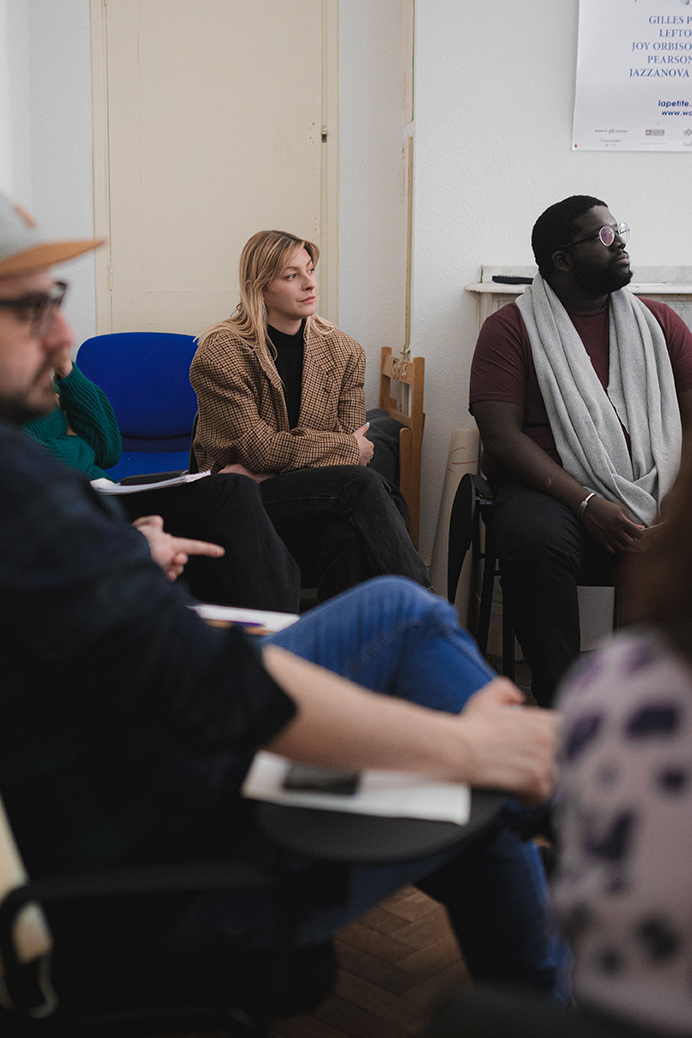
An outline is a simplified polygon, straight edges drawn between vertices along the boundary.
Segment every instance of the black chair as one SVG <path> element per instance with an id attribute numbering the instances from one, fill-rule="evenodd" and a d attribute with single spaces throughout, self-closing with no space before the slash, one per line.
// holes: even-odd
<path id="1" fill-rule="evenodd" d="M 454 604 L 461 570 L 468 549 L 472 550 L 471 587 L 476 589 L 478 568 L 483 563 L 479 607 L 475 609 L 475 595 L 471 600 L 467 628 L 475 636 L 482 654 L 486 655 L 495 578 L 500 576 L 492 523 L 494 500 L 492 489 L 482 475 L 464 474 L 456 491 L 450 518 L 448 557 L 448 600 Z M 515 672 L 515 645 L 514 632 L 507 613 L 503 608 L 502 617 L 502 674 L 513 680 Z M 616 593 L 612 626 L 618 627 L 618 600 Z M 613 586 L 585 579 L 579 586 Z M 483 523 L 485 538 L 481 536 L 481 519 Z"/>
<path id="2" fill-rule="evenodd" d="M 10 890 L 0 905 L 0 951 L 3 973 L 0 983 L 0 1031 L 9 1038 L 128 1038 L 219 1029 L 232 1036 L 263 1035 L 275 1017 L 313 1010 L 330 993 L 337 971 L 331 942 L 312 948 L 296 948 L 292 940 L 306 907 L 315 897 L 310 878 L 299 879 L 237 862 L 132 868 L 28 881 Z M 161 951 L 160 922 L 172 902 L 183 905 L 204 892 L 232 891 L 269 893 L 278 908 L 275 939 L 270 950 L 189 954 Z M 15 941 L 17 920 L 30 904 L 40 904 L 49 920 L 53 949 L 25 963 Z M 108 904 L 108 929 L 102 928 L 103 904 Z"/>
<path id="3" fill-rule="evenodd" d="M 199 472 L 199 468 L 194 450 L 194 443 L 199 417 L 199 412 L 197 411 L 194 416 L 191 433 L 190 442 L 190 446 L 188 462 L 188 472 L 192 474 Z"/>
<path id="4" fill-rule="evenodd" d="M 312 1010 L 329 995 L 336 977 L 336 962 L 331 941 L 309 948 L 295 946 L 295 935 L 303 919 L 315 905 L 336 903 L 348 894 L 350 870 L 355 863 L 389 862 L 427 854 L 477 837 L 496 817 L 505 802 L 505 794 L 485 790 L 473 790 L 469 822 L 462 826 L 449 822 L 356 815 L 263 803 L 257 805 L 256 824 L 272 842 L 314 862 L 307 870 L 269 870 L 240 861 L 132 867 L 55 876 L 29 881 L 0 800 L 0 907 L 0 1033 L 6 1038 L 132 1038 L 220 1030 L 234 1037 L 266 1034 L 272 1019 Z M 201 894 L 227 891 L 269 895 L 277 909 L 274 936 L 270 949 L 181 953 L 167 948 L 160 934 Z"/>
<path id="5" fill-rule="evenodd" d="M 466 474 L 462 477 L 456 492 L 450 516 L 448 558 L 448 600 L 454 604 L 461 570 L 468 550 L 472 549 L 472 561 L 471 586 L 475 589 L 479 565 L 483 563 L 479 609 L 474 609 L 474 598 L 470 605 L 467 627 L 475 637 L 482 653 L 486 655 L 495 578 L 499 575 L 497 555 L 492 528 L 494 494 L 482 475 Z M 507 614 L 503 609 L 502 620 L 502 673 L 513 680 L 515 671 L 514 660 L 514 633 Z M 482 537 L 481 519 L 486 536 Z"/>

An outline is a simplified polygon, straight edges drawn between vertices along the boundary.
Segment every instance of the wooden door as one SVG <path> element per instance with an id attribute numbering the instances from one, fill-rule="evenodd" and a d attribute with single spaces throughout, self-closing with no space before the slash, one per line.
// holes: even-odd
<path id="1" fill-rule="evenodd" d="M 91 0 L 94 101 L 95 197 L 96 228 L 110 238 L 110 247 L 97 261 L 97 326 L 99 331 L 166 330 L 193 333 L 230 313 L 238 299 L 237 268 L 241 245 L 257 230 L 277 227 L 317 241 L 322 249 L 320 313 L 336 319 L 336 0 L 121 0 Z"/>

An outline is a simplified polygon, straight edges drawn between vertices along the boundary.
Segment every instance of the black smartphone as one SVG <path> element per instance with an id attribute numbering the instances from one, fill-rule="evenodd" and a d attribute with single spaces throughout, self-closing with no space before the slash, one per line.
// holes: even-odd
<path id="1" fill-rule="evenodd" d="M 529 285 L 533 283 L 533 278 L 524 276 L 492 275 L 492 281 L 499 284 L 520 285 L 524 284 Z"/>
<path id="2" fill-rule="evenodd" d="M 358 773 L 340 771 L 332 769 L 293 763 L 289 768 L 284 779 L 283 786 L 286 790 L 297 792 L 315 792 L 327 794 L 347 796 L 355 794 L 358 789 L 360 777 Z"/>

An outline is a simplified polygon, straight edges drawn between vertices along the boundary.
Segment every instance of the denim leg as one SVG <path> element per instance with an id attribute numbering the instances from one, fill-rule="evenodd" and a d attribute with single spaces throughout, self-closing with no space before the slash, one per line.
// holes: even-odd
<path id="1" fill-rule="evenodd" d="M 319 943 L 348 922 L 357 918 L 405 885 L 414 884 L 444 905 L 470 973 L 477 983 L 506 983 L 529 988 L 559 1002 L 568 1002 L 570 993 L 571 954 L 554 927 L 542 863 L 535 844 L 523 841 L 501 822 L 491 832 L 470 846 L 451 847 L 421 859 L 378 866 L 359 866 L 352 870 L 347 903 L 318 910 L 301 932 L 301 943 Z"/>
<path id="2" fill-rule="evenodd" d="M 500 822 L 491 835 L 470 847 L 451 847 L 432 855 L 408 861 L 353 868 L 347 902 L 316 909 L 301 931 L 301 943 L 318 943 L 408 883 L 417 883 L 444 901 L 461 947 L 476 980 L 513 982 L 544 992 L 559 1001 L 566 997 L 569 953 L 552 932 L 549 920 L 547 886 L 536 848 L 523 842 Z M 471 694 L 494 677 L 469 635 L 459 627 L 451 605 L 409 581 L 394 577 L 372 580 L 307 613 L 298 623 L 265 639 L 370 688 L 437 709 L 458 712 Z M 271 929 L 269 908 L 216 896 L 195 907 L 192 920 L 178 935 L 185 945 L 238 933 L 241 918 L 259 943 Z M 259 851 L 261 863 L 275 862 L 301 869 L 301 860 L 266 844 Z"/>
<path id="3" fill-rule="evenodd" d="M 510 983 L 530 988 L 559 1002 L 568 1001 L 571 958 L 568 948 L 553 930 L 542 866 L 535 845 L 524 843 L 500 821 L 488 835 L 469 847 L 455 845 L 424 857 L 387 864 L 354 867 L 351 871 L 346 901 L 315 907 L 299 930 L 298 943 L 305 946 L 319 944 L 403 887 L 413 883 L 443 903 L 474 981 Z M 171 934 L 174 946 L 184 951 L 203 951 L 212 948 L 266 948 L 273 934 L 274 908 L 265 895 L 245 893 L 203 896 L 178 922 Z M 239 848 L 240 856 L 252 864 L 306 874 L 311 884 L 321 887 L 312 864 L 263 840 L 256 833 L 254 847 Z"/>
<path id="4" fill-rule="evenodd" d="M 416 882 L 444 902 L 462 949 L 475 979 L 513 981 L 547 993 L 560 1002 L 567 997 L 569 952 L 551 928 L 546 879 L 536 846 L 524 842 L 502 824 L 494 835 L 468 850 L 449 849 L 422 860 L 354 869 L 349 903 L 316 913 L 303 936 L 310 941 L 320 940 L 332 929 L 353 919 L 406 883 Z M 459 712 L 471 694 L 494 678 L 470 636 L 457 623 L 455 611 L 447 602 L 400 578 L 380 578 L 354 589 L 306 614 L 299 623 L 267 639 L 365 686 L 436 709 Z"/>
<path id="5" fill-rule="evenodd" d="M 323 666 L 368 688 L 437 709 L 454 713 L 460 711 L 470 696 L 494 678 L 495 674 L 483 659 L 472 637 L 459 626 L 454 608 L 445 600 L 400 577 L 381 577 L 360 585 L 306 613 L 298 623 L 266 639 L 306 659 Z"/>
<path id="6" fill-rule="evenodd" d="M 495 981 L 529 987 L 560 1002 L 569 1002 L 570 988 L 571 955 L 567 946 L 556 930 L 540 854 L 534 842 L 525 842 L 510 828 L 502 826 L 486 840 L 480 842 L 416 884 L 419 888 L 444 903 L 471 975 L 486 982 Z"/>

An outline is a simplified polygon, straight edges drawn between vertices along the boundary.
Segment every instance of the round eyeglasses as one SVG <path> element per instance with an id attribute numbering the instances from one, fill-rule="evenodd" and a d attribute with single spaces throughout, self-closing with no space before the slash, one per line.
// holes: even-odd
<path id="1" fill-rule="evenodd" d="M 601 227 L 597 233 L 574 241 L 556 251 L 562 251 L 582 243 L 594 240 L 599 239 L 605 247 L 610 247 L 618 236 L 625 245 L 628 241 L 630 236 L 630 227 L 625 223 L 620 223 L 614 227 L 611 225 L 605 225 Z"/>
<path id="2" fill-rule="evenodd" d="M 0 308 L 12 310 L 20 320 L 31 322 L 31 334 L 33 338 L 40 339 L 49 332 L 54 321 L 57 310 L 62 306 L 68 287 L 67 283 L 58 280 L 49 293 L 31 292 L 19 297 L 8 299 L 0 299 Z"/>

